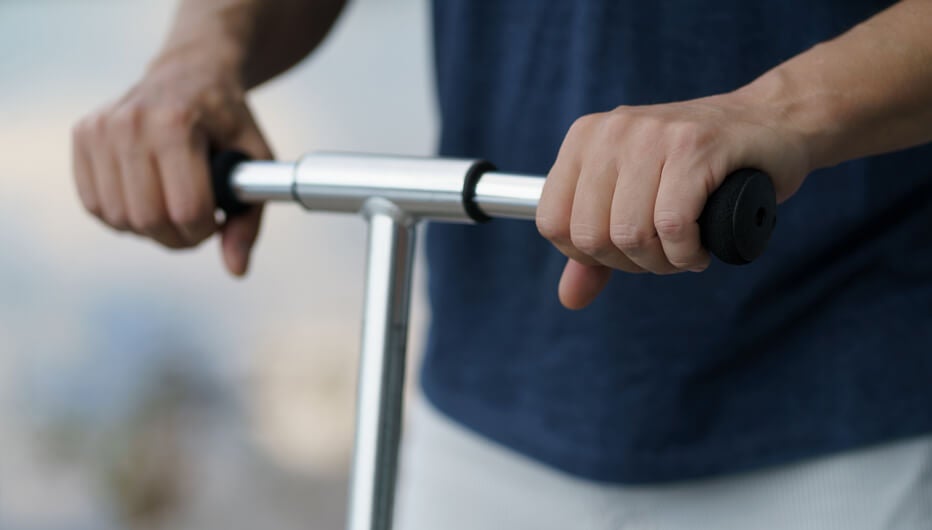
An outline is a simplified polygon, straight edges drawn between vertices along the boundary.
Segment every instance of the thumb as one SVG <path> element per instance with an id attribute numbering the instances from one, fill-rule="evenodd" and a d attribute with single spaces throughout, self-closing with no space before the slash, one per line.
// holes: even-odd
<path id="1" fill-rule="evenodd" d="M 259 232 L 263 207 L 257 206 L 252 208 L 245 213 L 228 219 L 221 229 L 221 250 L 225 266 L 232 275 L 239 277 L 244 276 L 248 269 L 250 254 Z"/>
<path id="2" fill-rule="evenodd" d="M 566 308 L 574 310 L 582 309 L 589 305 L 604 288 L 610 279 L 612 272 L 610 268 L 599 265 L 584 265 L 569 258 L 562 274 L 558 287 L 560 301 Z"/>
<path id="3" fill-rule="evenodd" d="M 251 208 L 245 213 L 228 218 L 220 229 L 221 237 L 221 251 L 226 268 L 234 276 L 241 277 L 245 275 L 248 269 L 251 251 L 256 241 L 260 229 L 263 207 L 259 205 Z M 266 143 L 258 126 L 248 109 L 244 109 L 244 124 L 238 137 L 232 143 L 231 147 L 241 150 L 254 159 L 261 160 L 274 158 L 271 151 Z"/>

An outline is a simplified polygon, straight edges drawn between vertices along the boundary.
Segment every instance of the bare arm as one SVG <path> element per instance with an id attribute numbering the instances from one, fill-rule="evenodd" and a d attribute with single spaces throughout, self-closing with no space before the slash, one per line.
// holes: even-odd
<path id="1" fill-rule="evenodd" d="M 898 150 L 932 141 L 932 0 L 904 0 L 837 38 L 821 44 L 773 69 L 743 89 L 755 100 L 778 108 L 786 122 L 804 134 L 810 147 L 812 169 L 833 165 L 851 159 Z"/>
<path id="2" fill-rule="evenodd" d="M 243 86 L 250 89 L 288 69 L 310 53 L 325 37 L 345 4 L 344 0 L 184 0 L 178 6 L 173 25 L 162 51 L 156 59 L 154 65 L 190 53 L 210 53 L 217 60 L 225 60 L 240 72 Z"/>
<path id="3" fill-rule="evenodd" d="M 209 148 L 241 150 L 258 159 L 273 157 L 246 101 L 246 91 L 297 63 L 323 39 L 342 8 L 343 0 L 184 0 L 179 4 L 174 24 L 163 47 L 150 64 L 143 78 L 119 99 L 82 119 L 73 130 L 73 165 L 77 191 L 86 209 L 112 228 L 148 237 L 170 248 L 188 248 L 198 244 L 220 229 L 223 259 L 233 275 L 244 275 L 259 228 L 261 207 L 227 221 L 221 228 L 216 225 L 207 161 Z"/>

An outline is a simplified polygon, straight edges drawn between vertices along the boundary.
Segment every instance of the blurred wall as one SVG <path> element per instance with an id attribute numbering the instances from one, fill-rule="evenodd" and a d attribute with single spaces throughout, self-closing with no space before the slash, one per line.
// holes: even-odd
<path id="1" fill-rule="evenodd" d="M 117 96 L 139 76 L 169 24 L 173 3 L 165 0 L 0 0 L 0 269 L 0 526 L 3 530 L 139 528 L 336 528 L 341 525 L 352 416 L 352 397 L 362 288 L 364 229 L 361 220 L 301 212 L 290 204 L 269 207 L 250 276 L 242 282 L 225 277 L 214 240 L 193 251 L 172 254 L 140 239 L 108 231 L 82 211 L 70 180 L 70 126 L 83 114 Z M 256 90 L 251 101 L 279 159 L 292 159 L 314 148 L 429 155 L 436 133 L 426 0 L 356 0 L 320 50 L 293 72 Z M 425 314 L 420 285 L 414 311 L 413 349 L 419 349 Z"/>

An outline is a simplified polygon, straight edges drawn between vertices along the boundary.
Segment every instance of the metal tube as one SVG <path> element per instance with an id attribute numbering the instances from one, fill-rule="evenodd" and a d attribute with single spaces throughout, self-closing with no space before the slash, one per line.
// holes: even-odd
<path id="1" fill-rule="evenodd" d="M 368 200 L 363 210 L 369 222 L 368 250 L 361 352 L 358 371 L 355 444 L 350 483 L 348 530 L 390 530 L 392 521 L 399 440 L 400 436 L 410 287 L 415 233 L 414 219 L 388 201 L 377 198 Z"/>
<path id="2" fill-rule="evenodd" d="M 487 172 L 481 176 L 476 187 L 474 199 L 480 210 L 490 217 L 502 217 L 518 219 L 534 219 L 545 179 L 537 176 L 511 174 L 496 172 Z"/>
<path id="3" fill-rule="evenodd" d="M 295 163 L 268 161 L 252 161 L 240 164 L 233 170 L 230 180 L 234 193 L 239 200 L 246 203 L 257 203 L 269 201 L 286 201 L 295 200 L 294 187 Z"/>
<path id="4" fill-rule="evenodd" d="M 358 213 L 369 198 L 376 197 L 387 199 L 411 216 L 430 220 L 469 221 L 461 205 L 463 180 L 474 162 L 466 160 L 426 159 L 361 155 L 314 153 L 307 156 L 299 163 L 257 161 L 240 164 L 231 176 L 234 193 L 242 202 L 296 201 L 315 211 Z M 543 177 L 490 171 L 481 175 L 475 190 L 474 201 L 482 212 L 491 217 L 504 217 L 518 219 L 533 219 L 544 182 Z"/>
<path id="5" fill-rule="evenodd" d="M 316 152 L 308 155 L 298 162 L 295 175 L 295 186 L 297 199 L 308 209 L 357 213 L 370 198 L 379 197 L 389 200 L 406 213 L 415 217 L 467 222 L 472 221 L 463 205 L 463 189 L 466 176 L 477 162 L 473 160 Z"/>

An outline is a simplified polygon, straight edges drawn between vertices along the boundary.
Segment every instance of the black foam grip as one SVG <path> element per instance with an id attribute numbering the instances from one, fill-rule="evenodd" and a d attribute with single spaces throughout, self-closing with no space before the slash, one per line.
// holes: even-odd
<path id="1" fill-rule="evenodd" d="M 230 181 L 233 171 L 238 164 L 251 160 L 249 156 L 239 151 L 233 150 L 228 150 L 211 154 L 210 161 L 211 181 L 216 206 L 223 211 L 228 217 L 240 215 L 249 209 L 250 205 L 239 201 L 235 195 Z"/>
<path id="2" fill-rule="evenodd" d="M 708 199 L 699 221 L 702 244 L 710 252 L 725 263 L 737 265 L 749 263 L 761 255 L 766 247 L 776 223 L 776 196 L 772 181 L 768 175 L 760 171 L 752 169 L 743 169 L 729 175 L 722 184 Z"/>

